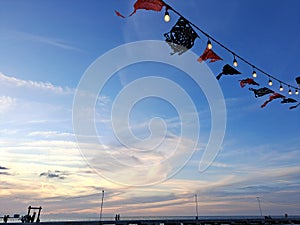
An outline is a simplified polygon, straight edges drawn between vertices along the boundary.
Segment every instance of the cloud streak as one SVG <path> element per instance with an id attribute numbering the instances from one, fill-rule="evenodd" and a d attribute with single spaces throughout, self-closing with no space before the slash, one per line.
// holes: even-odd
<path id="1" fill-rule="evenodd" d="M 39 90 L 43 90 L 51 92 L 58 94 L 73 94 L 74 92 L 74 90 L 70 88 L 66 87 L 56 86 L 49 82 L 41 82 L 29 80 L 25 80 L 10 76 L 8 76 L 0 72 L 0 81 L 2 85 L 4 85 L 15 88 L 21 87 L 35 89 Z"/>

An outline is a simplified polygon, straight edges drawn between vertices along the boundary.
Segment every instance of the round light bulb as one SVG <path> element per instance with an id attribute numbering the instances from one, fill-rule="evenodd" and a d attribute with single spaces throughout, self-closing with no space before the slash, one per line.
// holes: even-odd
<path id="1" fill-rule="evenodd" d="M 270 78 L 268 83 L 270 87 L 271 86 L 273 85 L 273 84 L 271 79 Z"/>
<path id="2" fill-rule="evenodd" d="M 165 22 L 169 22 L 170 20 L 170 16 L 168 12 L 169 11 L 166 11 L 164 16 L 164 20 Z"/>
<path id="3" fill-rule="evenodd" d="M 210 40 L 208 40 L 207 44 L 207 48 L 210 49 L 212 49 L 212 44 Z"/>
<path id="4" fill-rule="evenodd" d="M 233 64 L 236 68 L 238 65 L 238 63 L 236 59 L 234 58 Z"/>
<path id="5" fill-rule="evenodd" d="M 296 89 L 295 94 L 298 95 L 299 94 L 298 89 Z"/>
<path id="6" fill-rule="evenodd" d="M 292 95 L 292 92 L 290 88 L 288 94 L 291 95 Z"/>
<path id="7" fill-rule="evenodd" d="M 282 91 L 283 91 L 283 87 L 281 83 L 280 86 L 279 90 Z"/>
<path id="8" fill-rule="evenodd" d="M 255 72 L 254 70 L 252 74 L 253 78 L 256 78 L 257 76 L 256 70 Z"/>

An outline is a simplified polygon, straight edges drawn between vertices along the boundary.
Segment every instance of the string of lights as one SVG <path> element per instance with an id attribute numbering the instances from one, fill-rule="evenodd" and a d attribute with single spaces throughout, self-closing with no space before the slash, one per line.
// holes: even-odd
<path id="1" fill-rule="evenodd" d="M 200 28 L 195 24 L 185 18 L 183 15 L 173 8 L 168 4 L 163 1 L 162 1 L 165 6 L 165 10 L 164 21 L 168 23 L 171 19 L 169 12 L 169 10 L 173 12 L 179 16 L 183 18 L 192 26 L 199 31 L 205 36 L 207 37 L 207 47 L 208 49 L 212 49 L 214 43 L 218 44 L 221 47 L 233 55 L 233 66 L 237 67 L 238 65 L 238 60 L 239 60 L 245 63 L 251 67 L 253 71 L 252 74 L 253 78 L 254 78 L 258 77 L 257 72 L 259 72 L 264 75 L 269 79 L 268 83 L 269 87 L 273 85 L 273 81 L 277 81 L 280 85 L 279 89 L 281 92 L 284 91 L 283 85 L 284 86 L 288 87 L 288 94 L 291 95 L 293 94 L 292 89 L 294 89 L 294 92 L 297 96 L 299 93 L 299 87 L 292 85 L 281 80 L 259 68 L 244 58 L 234 52 L 219 41 Z M 200 38 L 198 34 L 196 35 Z"/>

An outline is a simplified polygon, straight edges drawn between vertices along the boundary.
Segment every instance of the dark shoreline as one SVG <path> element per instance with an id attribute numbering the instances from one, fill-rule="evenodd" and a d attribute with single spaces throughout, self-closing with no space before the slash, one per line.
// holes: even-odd
<path id="1" fill-rule="evenodd" d="M 29 224 L 52 225 L 202 225 L 206 224 L 215 225 L 221 225 L 226 224 L 235 225 L 250 224 L 248 225 L 261 224 L 300 224 L 300 218 L 294 218 L 266 218 L 256 219 L 252 218 L 238 219 L 231 218 L 225 219 L 203 219 L 199 218 L 198 220 L 194 219 L 176 219 L 168 220 L 164 219 L 146 220 L 124 220 L 114 221 L 110 220 L 106 221 L 55 221 L 50 222 L 30 223 L 12 222 L 14 221 L 8 222 L 11 225 Z"/>

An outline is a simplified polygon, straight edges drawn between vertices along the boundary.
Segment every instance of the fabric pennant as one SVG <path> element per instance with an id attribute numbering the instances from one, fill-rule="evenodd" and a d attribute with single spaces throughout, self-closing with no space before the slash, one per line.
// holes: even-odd
<path id="1" fill-rule="evenodd" d="M 245 78 L 247 79 L 239 80 L 240 81 L 240 85 L 243 89 L 246 85 L 246 84 L 259 86 L 259 84 L 258 83 L 253 80 L 255 79 L 249 78 Z"/>
<path id="2" fill-rule="evenodd" d="M 189 22 L 184 18 L 180 17 L 177 22 L 168 33 L 165 33 L 164 35 L 166 39 L 165 40 L 169 45 L 172 48 L 173 52 L 171 55 L 178 53 L 178 55 L 180 55 L 187 51 L 189 49 L 193 47 L 195 39 L 199 36 L 198 35 L 191 26 Z"/>
<path id="3" fill-rule="evenodd" d="M 254 92 L 256 98 L 259 97 L 261 97 L 268 94 L 274 93 L 274 91 L 266 87 L 262 87 L 264 88 L 255 89 L 253 88 L 249 88 L 249 90 Z"/>
<path id="4" fill-rule="evenodd" d="M 134 5 L 134 11 L 128 16 L 131 16 L 136 13 L 137 10 L 141 9 L 157 11 L 161 11 L 164 6 L 166 6 L 164 2 L 161 0 L 137 0 Z M 127 18 L 123 15 L 119 12 L 120 11 L 115 10 L 115 14 L 120 17 L 123 18 Z"/>
<path id="5" fill-rule="evenodd" d="M 286 97 L 278 93 L 272 93 L 274 94 L 270 95 L 269 100 L 265 101 L 261 106 L 261 108 L 267 107 L 266 106 L 266 105 L 275 99 L 281 98 L 285 98 Z"/>
<path id="6" fill-rule="evenodd" d="M 137 10 L 140 9 L 150 10 L 157 11 L 161 11 L 162 9 L 165 5 L 163 1 L 161 0 L 137 0 L 134 5 L 134 11 L 129 15 L 131 16 L 136 13 Z"/>
<path id="7" fill-rule="evenodd" d="M 202 55 L 199 57 L 197 61 L 201 63 L 203 61 L 205 61 L 209 59 L 211 60 L 208 62 L 212 63 L 210 62 L 215 62 L 219 60 L 224 60 L 216 54 L 212 49 L 206 48 Z"/>
<path id="8" fill-rule="evenodd" d="M 236 75 L 241 74 L 240 72 L 228 64 L 226 64 L 223 68 L 222 72 L 215 78 L 218 80 L 220 79 L 222 75 Z"/>
<path id="9" fill-rule="evenodd" d="M 297 102 L 297 100 L 290 98 L 286 98 L 282 100 L 281 103 L 285 104 L 286 103 L 293 103 Z"/>
<path id="10" fill-rule="evenodd" d="M 293 106 L 289 107 L 289 109 L 293 109 L 297 108 L 300 104 L 299 102 L 298 104 L 297 104 Z"/>

